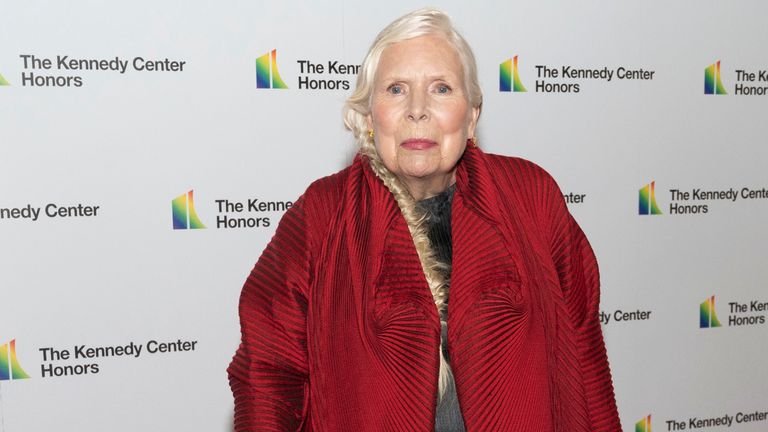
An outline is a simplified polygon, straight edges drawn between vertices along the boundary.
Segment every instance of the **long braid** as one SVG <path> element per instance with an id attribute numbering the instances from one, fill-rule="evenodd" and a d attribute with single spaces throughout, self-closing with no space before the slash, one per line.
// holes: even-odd
<path id="1" fill-rule="evenodd" d="M 386 168 L 380 159 L 371 140 L 365 140 L 365 144 L 361 146 L 360 153 L 366 156 L 374 173 L 379 177 L 392 194 L 396 201 L 406 221 L 422 266 L 423 271 L 433 297 L 439 316 L 443 316 L 447 309 L 448 285 L 443 273 L 449 265 L 439 261 L 431 245 L 425 225 L 426 216 L 417 209 L 416 201 L 401 181 L 390 171 Z M 449 380 L 452 374 L 450 367 L 443 353 L 442 346 L 442 330 L 439 349 L 440 361 L 438 387 L 438 401 L 443 398 Z"/>

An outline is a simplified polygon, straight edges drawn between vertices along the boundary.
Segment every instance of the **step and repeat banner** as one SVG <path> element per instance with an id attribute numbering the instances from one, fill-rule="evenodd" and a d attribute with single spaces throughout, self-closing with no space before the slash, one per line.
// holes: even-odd
<path id="1" fill-rule="evenodd" d="M 340 109 L 353 88 L 361 60 L 377 31 L 393 19 L 421 5 L 410 2 L 300 1 L 151 2 L 144 0 L 118 4 L 81 0 L 58 2 L 31 0 L 4 5 L 0 20 L 0 416 L 0 431 L 231 431 L 233 405 L 225 370 L 239 342 L 237 306 L 241 285 L 284 214 L 312 180 L 342 169 L 356 152 L 351 136 L 343 129 Z M 557 179 L 572 212 L 587 234 L 601 264 L 602 300 L 600 312 L 624 431 L 768 431 L 768 226 L 768 53 L 768 5 L 759 1 L 717 2 L 522 1 L 479 4 L 457 1 L 433 2 L 450 14 L 476 52 L 484 98 L 478 142 L 486 151 L 523 157 L 539 163 Z"/>

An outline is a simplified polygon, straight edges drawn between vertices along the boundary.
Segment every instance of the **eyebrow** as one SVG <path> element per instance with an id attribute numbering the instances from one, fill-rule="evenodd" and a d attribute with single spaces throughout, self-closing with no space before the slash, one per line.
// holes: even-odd
<path id="1" fill-rule="evenodd" d="M 385 76 L 381 78 L 381 81 L 388 82 L 408 82 L 412 79 L 396 75 L 392 75 L 390 76 Z M 451 76 L 443 74 L 438 75 L 434 75 L 425 77 L 430 81 L 449 81 L 453 79 L 459 80 L 458 76 L 451 77 Z"/>

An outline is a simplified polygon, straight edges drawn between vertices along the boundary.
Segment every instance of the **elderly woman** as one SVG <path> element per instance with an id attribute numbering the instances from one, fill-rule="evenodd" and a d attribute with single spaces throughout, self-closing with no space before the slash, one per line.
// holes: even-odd
<path id="1" fill-rule="evenodd" d="M 360 145 L 359 154 L 348 168 L 313 183 L 284 218 L 244 286 L 240 306 L 242 342 L 228 370 L 235 399 L 236 431 L 544 431 L 591 432 L 620 430 L 598 316 L 599 284 L 596 261 L 585 236 L 568 212 L 558 187 L 547 173 L 528 161 L 483 153 L 476 145 L 475 134 L 482 101 L 472 50 L 441 11 L 421 9 L 396 20 L 379 34 L 366 56 L 354 91 L 345 108 L 345 123 Z"/>

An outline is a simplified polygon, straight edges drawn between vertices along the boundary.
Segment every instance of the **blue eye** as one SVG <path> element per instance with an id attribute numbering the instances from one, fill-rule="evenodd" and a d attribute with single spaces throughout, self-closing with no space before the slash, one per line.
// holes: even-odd
<path id="1" fill-rule="evenodd" d="M 401 86 L 397 84 L 392 84 L 388 89 L 389 93 L 397 95 L 402 94 L 403 90 Z"/>
<path id="2" fill-rule="evenodd" d="M 441 94 L 445 94 L 450 93 L 451 89 L 450 87 L 444 84 L 440 84 L 437 88 L 437 92 Z"/>

